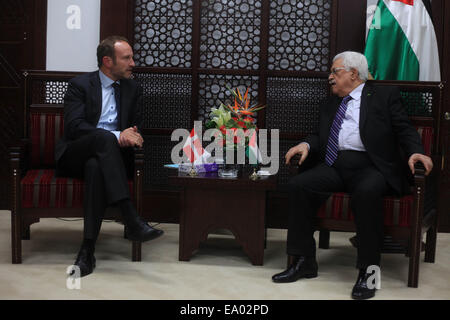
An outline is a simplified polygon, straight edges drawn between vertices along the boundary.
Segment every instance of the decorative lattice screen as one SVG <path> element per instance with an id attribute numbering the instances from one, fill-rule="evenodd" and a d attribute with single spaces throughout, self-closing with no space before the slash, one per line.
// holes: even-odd
<path id="1" fill-rule="evenodd" d="M 325 75 L 329 67 L 331 50 L 330 45 L 332 6 L 332 0 L 304 1 L 277 0 L 273 1 L 255 0 L 135 0 L 133 45 L 135 62 L 139 69 L 135 76 L 144 88 L 144 107 L 145 126 L 149 129 L 193 128 L 193 120 L 207 120 L 212 107 L 217 107 L 231 98 L 225 86 L 238 87 L 244 92 L 249 87 L 253 101 L 267 104 L 267 108 L 258 115 L 258 126 L 270 129 L 280 129 L 280 134 L 299 135 L 310 133 L 317 122 L 319 102 L 329 94 Z M 170 136 L 163 136 L 159 130 L 156 137 L 148 136 L 145 141 L 153 144 L 146 156 L 148 184 L 165 184 L 167 172 L 162 169 L 162 164 L 170 161 L 168 157 Z M 287 151 L 287 147 L 296 141 L 283 140 L 284 149 L 280 153 Z"/>
<path id="2" fill-rule="evenodd" d="M 325 71 L 329 70 L 330 51 L 329 47 L 331 7 L 331 1 L 289 1 L 278 0 L 274 1 L 270 1 L 270 20 L 268 57 L 268 70 Z"/>

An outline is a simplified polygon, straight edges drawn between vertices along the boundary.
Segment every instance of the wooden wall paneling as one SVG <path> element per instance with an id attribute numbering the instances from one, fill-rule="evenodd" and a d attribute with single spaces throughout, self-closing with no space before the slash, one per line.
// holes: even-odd
<path id="1" fill-rule="evenodd" d="M 20 88 L 0 88 L 0 96 L 2 97 L 0 101 L 0 125 L 1 129 L 0 138 L 0 210 L 10 209 L 9 208 L 9 144 L 15 141 L 20 134 L 20 126 L 16 126 L 20 121 L 20 114 L 17 110 L 18 101 L 20 101 L 21 96 L 21 92 Z"/>
<path id="2" fill-rule="evenodd" d="M 193 2 L 192 37 L 192 60 L 191 64 L 192 70 L 191 72 L 192 78 L 191 109 L 191 124 L 193 125 L 198 118 L 199 114 L 198 115 L 199 91 L 199 67 L 200 59 L 199 61 L 200 53 L 200 27 L 201 1 L 194 1 Z M 186 128 L 189 130 L 191 128 Z"/>
<path id="3" fill-rule="evenodd" d="M 100 34 L 100 39 L 102 40 L 107 37 L 113 35 L 118 35 L 126 37 L 131 42 L 133 41 L 134 17 L 135 0 L 101 0 Z"/>
<path id="4" fill-rule="evenodd" d="M 338 20 L 338 1 L 333 1 L 332 4 L 332 17 L 330 31 L 330 59 L 331 59 L 338 53 L 337 50 L 337 40 L 338 26 L 337 28 Z M 331 67 L 331 62 L 330 65 Z"/>
<path id="5" fill-rule="evenodd" d="M 335 54 L 337 41 L 333 37 L 337 27 L 335 19 L 338 9 L 338 1 L 325 1 L 326 9 L 319 7 L 314 3 L 283 3 L 283 9 L 272 2 L 263 0 L 245 10 L 260 12 L 243 22 L 237 14 L 245 3 L 240 1 L 233 6 L 221 2 L 209 3 L 198 0 L 187 1 L 187 6 L 192 5 L 192 11 L 186 12 L 186 5 L 182 5 L 182 9 L 173 7 L 176 3 L 169 5 L 141 0 L 142 9 L 136 8 L 137 18 L 127 20 L 137 24 L 131 27 L 137 34 L 129 37 L 135 49 L 137 65 L 136 72 L 160 74 L 164 77 L 155 81 L 170 81 L 163 74 L 188 74 L 192 76 L 191 111 L 191 125 L 194 120 L 204 119 L 210 107 L 215 106 L 216 100 L 208 98 L 204 106 L 205 98 L 201 92 L 210 92 L 211 81 L 222 88 L 226 82 L 234 86 L 243 81 L 253 87 L 253 91 L 258 95 L 258 102 L 265 104 L 267 99 L 267 82 L 270 77 L 326 77 L 330 58 Z M 176 67 L 172 66 L 167 52 L 160 45 L 176 43 L 177 39 L 168 40 L 169 33 L 164 41 L 158 30 L 173 23 L 172 16 L 176 11 L 186 19 L 192 18 L 192 42 L 191 64 L 187 65 L 181 56 L 180 62 Z M 243 68 L 237 63 L 237 59 L 231 62 L 231 68 L 222 63 L 214 67 L 209 54 L 216 56 L 220 55 L 211 46 L 218 47 L 220 37 L 227 36 L 226 31 L 216 25 L 233 27 L 232 40 L 242 39 L 241 48 L 245 45 L 259 47 L 258 59 L 250 58 L 246 55 L 242 54 L 250 64 Z M 167 222 L 165 217 L 172 222 L 175 216 L 173 211 L 177 211 L 175 199 L 169 195 L 171 191 L 162 186 L 158 188 L 147 188 L 144 210 L 152 219 L 162 217 L 162 222 Z M 149 146 L 163 152 L 160 139 L 169 128 L 152 128 L 144 128 L 144 133 L 149 134 L 145 141 L 151 141 L 152 137 L 157 146 Z M 281 226 L 285 224 L 285 219 L 279 219 L 279 212 L 285 212 L 285 199 L 274 193 L 274 203 L 271 214 L 275 217 L 274 224 Z M 108 12 L 107 7 L 102 7 L 102 26 L 112 20 L 123 27 L 125 17 L 112 18 L 114 14 L 105 20 L 103 16 Z M 289 33 L 294 25 L 299 33 L 291 33 L 288 38 L 292 41 L 303 39 L 294 46 L 286 41 L 279 30 Z M 328 39 L 328 44 L 324 41 L 317 53 L 311 54 L 317 42 L 309 36 L 310 31 L 319 40 Z M 266 127 L 266 109 L 258 113 L 258 126 L 262 128 Z M 302 53 L 296 52 L 297 61 L 287 55 L 287 50 L 294 50 L 298 46 L 303 47 Z M 153 171 L 149 177 L 155 182 L 163 182 L 164 179 L 159 172 Z M 226 45 L 233 47 L 232 52 L 237 52 L 239 45 L 227 38 Z M 153 164 L 148 169 L 155 170 L 156 158 L 163 158 L 162 154 L 147 160 Z M 147 33 L 152 37 L 157 37 L 155 51 L 151 49 L 152 43 Z M 249 31 L 250 38 L 240 39 L 240 31 Z M 145 107 L 155 111 L 164 106 L 148 105 Z M 204 36 L 211 37 L 214 31 L 214 38 L 213 42 L 205 41 Z M 167 15 L 167 25 L 162 24 L 162 15 Z M 169 28 L 173 30 L 186 30 L 177 25 Z M 317 70 L 311 69 L 311 65 L 306 66 L 306 62 L 317 66 Z M 252 36 L 261 37 L 257 42 L 252 40 Z M 171 84 L 154 84 L 163 88 Z M 326 47 L 328 51 L 327 56 L 321 49 Z M 329 18 L 331 24 L 321 24 Z M 259 68 L 251 66 L 256 60 Z M 279 15 L 287 11 L 291 14 L 284 16 Z M 159 24 L 159 28 L 154 28 L 151 23 Z M 259 28 L 259 33 L 254 33 L 255 28 Z M 203 51 L 199 50 L 201 45 L 205 46 Z M 299 26 L 298 19 L 304 19 Z M 254 19 L 260 19 L 256 25 Z M 185 22 L 177 20 L 179 25 Z M 149 15 L 154 10 L 155 16 Z M 157 94 L 150 90 L 152 96 Z M 116 3 L 120 0 L 115 0 L 110 3 Z M 267 53 L 270 46 L 271 54 Z M 230 19 L 235 22 L 230 25 Z M 127 1 L 121 0 L 122 5 Z M 245 30 L 247 26 L 252 29 Z M 161 205 L 160 200 L 166 204 Z M 331 34 L 329 28 L 333 29 Z M 292 136 L 294 140 L 298 137 Z"/>
<path id="6" fill-rule="evenodd" d="M 267 101 L 267 79 L 268 75 L 267 71 L 268 61 L 269 24 L 270 10 L 269 1 L 264 1 L 262 4 L 261 25 L 260 29 L 261 37 L 260 43 L 259 72 L 258 97 L 258 103 L 266 105 Z M 258 127 L 262 128 L 266 128 L 266 110 L 264 109 L 258 112 L 257 119 Z"/>
<path id="7" fill-rule="evenodd" d="M 268 39 L 269 30 L 278 22 L 273 20 L 270 10 L 274 10 L 271 1 L 261 1 L 261 16 L 259 64 L 259 68 L 253 69 L 236 67 L 232 68 L 224 68 L 222 64 L 218 68 L 210 67 L 200 67 L 206 63 L 199 57 L 205 53 L 200 50 L 200 45 L 205 41 L 200 39 L 202 29 L 208 26 L 208 21 L 203 21 L 203 10 L 213 10 L 211 3 L 207 4 L 199 0 L 192 0 L 192 10 L 187 19 L 192 19 L 192 36 L 190 44 L 192 45 L 190 65 L 183 62 L 176 67 L 172 66 L 169 60 L 161 60 L 157 53 L 153 55 L 154 63 L 141 63 L 138 68 L 139 72 L 166 75 L 191 75 L 192 85 L 190 115 L 191 123 L 200 118 L 199 110 L 206 107 L 200 105 L 200 85 L 204 86 L 205 76 L 212 80 L 223 79 L 224 75 L 239 76 L 257 76 L 258 99 L 260 103 L 267 103 L 268 79 L 279 77 L 305 78 L 312 77 L 319 80 L 327 77 L 328 70 L 294 70 L 290 68 L 281 68 L 275 63 L 268 61 L 270 54 L 268 50 L 271 44 Z M 329 65 L 334 54 L 347 50 L 352 50 L 363 52 L 365 44 L 366 12 L 366 1 L 354 0 L 333 0 L 331 4 L 331 23 L 329 27 L 330 36 L 329 51 Z M 135 35 L 134 1 L 126 0 L 102 0 L 102 24 L 101 37 L 114 33 L 127 35 L 132 43 L 136 40 Z M 176 190 L 160 188 L 149 188 L 144 209 L 151 208 L 153 218 L 158 216 L 158 221 L 166 221 L 165 217 L 172 222 L 176 221 L 177 212 Z M 268 223 L 278 227 L 283 227 L 283 221 L 272 217 L 278 217 L 280 212 L 285 211 L 282 193 L 272 194 L 270 201 Z M 151 137 L 162 137 L 170 133 L 171 128 L 159 128 L 153 127 L 144 130 Z M 443 14 L 444 0 L 433 0 L 433 6 L 441 15 L 436 18 L 443 24 L 445 20 L 444 16 L 449 17 L 448 13 Z M 288 132 L 282 134 L 286 147 L 291 141 L 298 139 L 298 135 Z M 267 125 L 266 110 L 258 114 L 258 125 L 263 128 Z M 437 31 L 438 39 L 441 43 L 445 36 L 443 27 Z M 156 21 L 161 24 L 160 10 Z M 441 51 L 444 57 L 447 49 L 441 47 Z M 309 9 L 306 4 L 302 10 L 306 13 Z M 281 23 L 288 23 L 292 16 Z M 243 25 L 236 25 L 237 31 Z M 141 37 L 146 35 L 140 29 Z M 152 54 L 151 50 L 146 49 L 148 54 Z M 181 10 L 185 14 L 185 5 Z M 145 14 L 149 16 L 149 9 Z M 238 33 L 233 35 L 238 38 Z M 148 1 L 142 1 L 147 5 Z M 140 42 L 141 46 L 146 42 Z"/>
<path id="8" fill-rule="evenodd" d="M 47 0 L 3 0 L 0 16 L 0 94 L 2 98 L 0 102 L 0 125 L 2 129 L 0 133 L 0 209 L 9 209 L 9 173 L 8 146 L 23 135 L 24 130 L 23 123 L 23 107 L 22 74 L 24 69 L 45 69 L 46 59 L 46 34 Z"/>
<path id="9" fill-rule="evenodd" d="M 440 130 L 441 138 L 441 149 L 442 161 L 435 170 L 441 170 L 440 178 L 438 206 L 439 216 L 439 232 L 450 232 L 450 120 L 446 120 L 450 115 L 450 38 L 449 34 L 450 30 L 450 2 L 442 0 L 441 1 L 433 0 L 433 16 L 436 12 L 438 19 L 433 23 L 436 25 L 438 41 L 440 45 L 441 58 L 440 56 L 442 81 L 444 84 L 444 103 L 441 118 L 441 126 Z"/>
<path id="10" fill-rule="evenodd" d="M 148 190 L 144 193 L 143 202 L 143 208 L 145 209 L 144 216 L 150 220 L 150 221 L 154 221 L 168 223 L 179 223 L 180 201 L 180 195 L 179 191 L 170 190 Z"/>
<path id="11" fill-rule="evenodd" d="M 450 2 L 443 0 L 431 0 L 432 10 L 432 17 L 437 40 L 440 59 L 441 79 L 444 86 L 443 93 L 443 103 L 440 118 L 440 125 L 436 132 L 440 133 L 440 148 L 439 152 L 442 157 L 435 164 L 434 170 L 440 171 L 439 178 L 439 184 L 437 190 L 437 202 L 439 218 L 439 232 L 450 232 L 450 153 L 450 121 L 445 120 L 445 113 L 450 111 L 450 89 L 449 85 L 450 65 L 448 57 L 450 56 L 450 38 L 448 35 L 450 28 Z"/>
<path id="12" fill-rule="evenodd" d="M 335 22 L 337 27 L 336 30 L 336 53 L 350 50 L 353 51 L 363 52 L 365 47 L 366 13 L 367 4 L 366 1 L 356 0 L 334 0 L 333 3 L 337 5 L 337 12 Z"/>
<path id="13" fill-rule="evenodd" d="M 23 69 L 28 68 L 39 70 L 46 70 L 46 57 L 47 35 L 47 0 L 34 0 L 34 19 L 33 23 L 28 32 L 28 34 L 31 38 L 32 48 L 30 51 L 32 66 L 22 67 Z"/>

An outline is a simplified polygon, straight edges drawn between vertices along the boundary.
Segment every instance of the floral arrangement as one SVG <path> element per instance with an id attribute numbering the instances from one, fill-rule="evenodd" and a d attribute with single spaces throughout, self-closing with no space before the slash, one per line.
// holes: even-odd
<path id="1" fill-rule="evenodd" d="M 237 133 L 238 129 L 242 129 L 246 133 L 248 129 L 253 129 L 257 130 L 256 121 L 254 118 L 256 112 L 266 107 L 265 106 L 256 104 L 251 105 L 250 102 L 249 88 L 247 88 L 246 93 L 242 95 L 238 88 L 232 89 L 228 86 L 226 86 L 234 99 L 234 104 L 227 104 L 221 103 L 219 108 L 211 108 L 210 120 L 206 124 L 206 129 L 215 128 L 220 130 L 223 138 L 218 141 L 226 148 L 232 148 L 237 149 L 238 146 L 243 146 L 248 147 L 249 139 L 248 135 L 245 133 L 245 142 Z M 231 146 L 226 144 L 226 143 L 228 137 L 228 141 L 234 141 Z M 246 149 L 246 154 L 249 152 Z"/>

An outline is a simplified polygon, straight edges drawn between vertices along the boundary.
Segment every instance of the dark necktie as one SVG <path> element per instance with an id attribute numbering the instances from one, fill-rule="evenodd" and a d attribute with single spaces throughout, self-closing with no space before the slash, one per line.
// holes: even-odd
<path id="1" fill-rule="evenodd" d="M 331 127 L 328 141 L 326 153 L 325 157 L 325 161 L 327 165 L 332 166 L 335 161 L 336 161 L 338 152 L 339 142 L 339 134 L 347 108 L 347 103 L 352 99 L 350 95 L 343 98 L 343 99 L 338 109 Z"/>
<path id="2" fill-rule="evenodd" d="M 116 82 L 115 81 L 112 85 L 114 90 L 114 95 L 116 104 L 116 108 L 118 120 L 118 126 L 121 126 L 119 125 L 120 121 L 120 116 L 119 118 L 120 112 L 120 84 Z"/>

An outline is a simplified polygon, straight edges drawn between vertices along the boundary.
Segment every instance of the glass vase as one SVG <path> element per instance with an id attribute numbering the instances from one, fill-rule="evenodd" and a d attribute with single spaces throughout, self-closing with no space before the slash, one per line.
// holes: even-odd
<path id="1" fill-rule="evenodd" d="M 227 153 L 225 148 L 224 147 L 223 154 L 223 163 L 219 165 L 218 172 L 218 176 L 224 178 L 236 178 L 238 177 L 242 167 L 242 164 L 239 164 L 238 159 L 238 153 L 236 149 L 234 149 L 232 153 L 233 157 L 232 159 L 227 157 Z"/>

